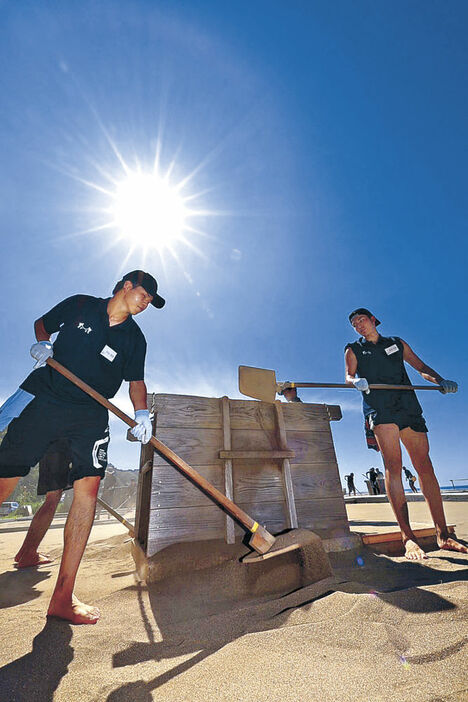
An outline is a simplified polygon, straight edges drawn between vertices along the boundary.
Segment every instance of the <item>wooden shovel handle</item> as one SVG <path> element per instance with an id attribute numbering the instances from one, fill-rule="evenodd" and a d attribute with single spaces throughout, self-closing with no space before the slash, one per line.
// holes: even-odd
<path id="1" fill-rule="evenodd" d="M 412 385 L 373 384 L 369 384 L 369 389 L 374 390 L 442 390 L 441 386 L 437 385 L 430 386 L 428 385 L 420 385 L 416 386 Z M 351 389 L 355 389 L 354 386 L 342 383 L 314 383 L 310 382 L 306 383 L 296 382 L 288 383 L 288 387 L 297 388 L 332 388 Z"/>
<path id="2" fill-rule="evenodd" d="M 224 495 L 179 456 L 159 440 L 152 436 L 150 442 L 157 452 L 172 463 L 187 477 L 209 496 L 232 517 L 242 524 L 245 528 L 254 533 L 259 527 L 258 523 Z M 130 427 L 134 427 L 137 423 L 116 406 L 53 358 L 47 358 L 47 364 L 61 374 L 119 418 Z"/>

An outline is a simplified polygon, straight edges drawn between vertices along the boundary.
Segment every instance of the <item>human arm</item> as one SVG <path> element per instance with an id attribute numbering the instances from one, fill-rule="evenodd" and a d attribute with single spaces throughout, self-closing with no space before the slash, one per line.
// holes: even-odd
<path id="1" fill-rule="evenodd" d="M 445 393 L 456 392 L 458 388 L 457 384 L 453 381 L 446 380 L 419 358 L 405 341 L 401 339 L 403 346 L 403 359 L 416 370 L 420 373 L 423 378 L 428 381 L 439 385 L 443 388 L 441 392 Z"/>
<path id="2" fill-rule="evenodd" d="M 88 296 L 76 295 L 65 299 L 60 302 L 34 322 L 34 330 L 37 341 L 31 348 L 30 353 L 36 360 L 35 369 L 39 367 L 44 366 L 47 359 L 53 356 L 53 346 L 50 340 L 51 334 L 59 331 L 62 324 L 74 318 L 77 310 L 81 308 Z"/>
<path id="3" fill-rule="evenodd" d="M 135 411 L 142 410 L 147 410 L 147 389 L 144 380 L 137 381 L 129 381 L 129 395 L 133 405 Z"/>
<path id="4" fill-rule="evenodd" d="M 34 330 L 36 338 L 38 342 L 45 341 L 50 341 L 51 335 L 46 331 L 43 320 L 43 317 L 41 317 L 34 322 Z"/>
<path id="5" fill-rule="evenodd" d="M 366 393 L 369 393 L 368 381 L 367 380 L 356 375 L 357 371 L 357 359 L 352 349 L 348 347 L 345 351 L 345 380 L 346 384 Z"/>

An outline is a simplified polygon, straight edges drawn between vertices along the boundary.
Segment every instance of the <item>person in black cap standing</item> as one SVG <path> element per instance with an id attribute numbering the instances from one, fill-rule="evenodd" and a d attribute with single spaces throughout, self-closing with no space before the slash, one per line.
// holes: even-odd
<path id="1" fill-rule="evenodd" d="M 381 451 L 385 465 L 387 494 L 401 530 L 406 556 L 409 560 L 418 560 L 427 557 L 418 544 L 409 523 L 408 509 L 402 482 L 402 458 L 400 440 L 405 447 L 419 476 L 420 485 L 429 507 L 436 529 L 439 548 L 468 553 L 468 548 L 450 537 L 447 528 L 439 485 L 437 481 L 429 454 L 426 423 L 422 415 L 422 409 L 413 390 L 369 390 L 369 384 L 384 384 L 411 385 L 404 363 L 411 365 L 428 381 L 440 385 L 442 394 L 457 392 L 457 383 L 442 378 L 437 372 L 428 366 L 415 354 L 407 343 L 398 337 L 382 337 L 376 329 L 380 322 L 367 308 L 358 308 L 349 314 L 350 323 L 360 336 L 359 340 L 345 346 L 346 382 L 362 392 L 368 445 Z M 376 447 L 369 440 L 369 432 L 375 436 Z"/>
<path id="2" fill-rule="evenodd" d="M 55 440 L 68 439 L 73 464 L 69 476 L 75 490 L 64 533 L 64 550 L 56 585 L 47 614 L 68 620 L 76 624 L 94 624 L 100 617 L 99 609 L 79 602 L 73 592 L 77 572 L 92 526 L 100 481 L 104 476 L 107 463 L 107 448 L 109 439 L 107 410 L 45 363 L 52 356 L 107 398 L 112 398 L 117 392 L 123 380 L 128 381 L 130 398 L 134 407 L 136 424 L 131 433 L 145 444 L 151 439 L 152 427 L 147 406 L 147 393 L 144 377 L 146 341 L 133 316 L 143 312 L 149 304 L 161 309 L 166 302 L 157 292 L 157 282 L 150 274 L 137 270 L 126 274 L 114 288 L 112 297 L 105 299 L 82 295 L 75 295 L 59 303 L 34 323 L 37 342 L 31 348 L 31 354 L 36 360 L 35 368 L 15 394 L 17 410 L 9 413 L 14 414 L 0 448 L 0 504 L 12 492 L 20 478 L 28 473 Z M 59 332 L 53 345 L 50 338 L 54 332 Z"/>

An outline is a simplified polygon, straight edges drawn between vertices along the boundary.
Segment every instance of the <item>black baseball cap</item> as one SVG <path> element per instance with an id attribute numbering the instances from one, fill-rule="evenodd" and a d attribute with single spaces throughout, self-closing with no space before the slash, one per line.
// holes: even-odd
<path id="1" fill-rule="evenodd" d="M 135 286 L 142 286 L 153 298 L 151 304 L 160 310 L 165 304 L 165 299 L 157 294 L 158 286 L 156 279 L 148 273 L 141 270 L 135 270 L 125 274 L 119 283 L 115 286 L 114 291 L 121 288 L 126 281 L 130 281 Z"/>
<path id="2" fill-rule="evenodd" d="M 357 315 L 364 315 L 370 317 L 368 318 L 374 317 L 375 319 L 375 326 L 377 326 L 381 323 L 368 309 L 364 308 L 358 308 L 354 310 L 349 314 L 349 320 L 351 324 L 352 322 L 352 318 Z"/>

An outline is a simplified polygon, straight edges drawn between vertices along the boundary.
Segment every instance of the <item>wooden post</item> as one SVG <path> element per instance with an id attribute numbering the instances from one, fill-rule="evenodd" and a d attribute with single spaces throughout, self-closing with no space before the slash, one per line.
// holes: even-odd
<path id="1" fill-rule="evenodd" d="M 141 445 L 140 460 L 140 466 L 137 493 L 137 497 L 134 532 L 135 532 L 135 537 L 146 553 L 146 548 L 147 544 L 151 495 L 152 483 L 152 473 L 154 454 L 154 447 L 149 443 Z M 154 411 L 154 395 L 152 394 L 147 397 L 148 408 L 150 412 Z M 156 431 L 156 412 L 155 411 L 151 427 L 154 435 Z"/>
<path id="2" fill-rule="evenodd" d="M 222 400 L 223 439 L 223 446 L 226 451 L 231 451 L 231 446 L 230 411 L 229 404 L 229 398 L 223 395 Z M 225 495 L 231 500 L 233 500 L 233 482 L 232 459 L 227 457 L 224 461 L 224 475 Z M 233 519 L 225 514 L 225 539 L 227 544 L 235 544 L 235 536 L 234 529 L 235 525 Z"/>
<path id="3" fill-rule="evenodd" d="M 286 503 L 288 524 L 289 528 L 297 528 L 298 524 L 292 479 L 290 462 L 289 458 L 285 457 L 282 460 L 282 473 L 285 499 Z M 279 446 L 284 451 L 288 449 L 287 442 L 285 425 L 281 401 L 275 401 L 275 406 L 277 422 Z"/>

